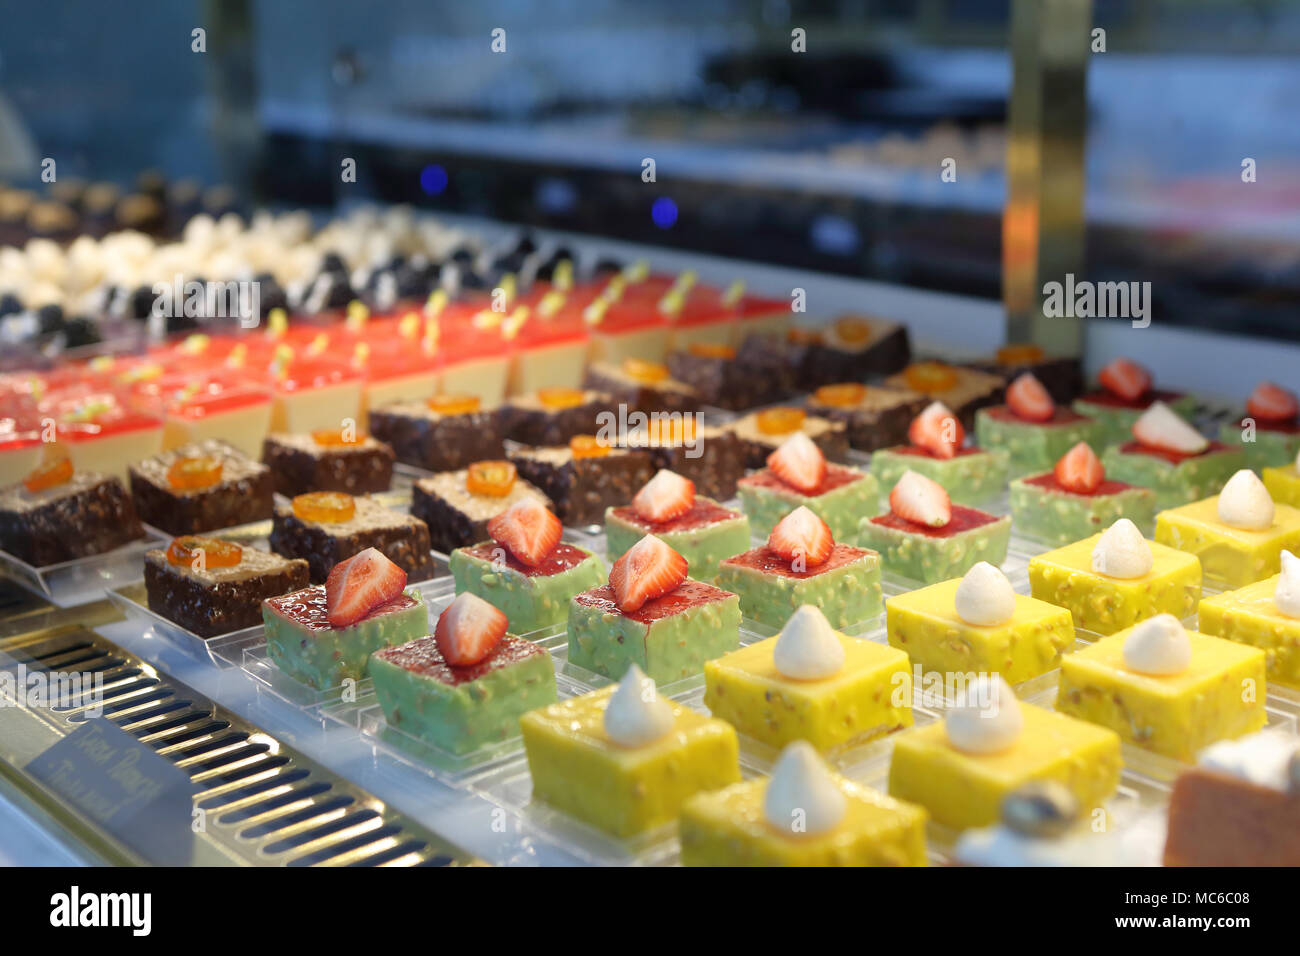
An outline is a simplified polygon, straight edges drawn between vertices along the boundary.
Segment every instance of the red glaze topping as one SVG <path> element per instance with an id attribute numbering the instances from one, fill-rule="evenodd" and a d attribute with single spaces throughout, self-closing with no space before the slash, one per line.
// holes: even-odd
<path id="1" fill-rule="evenodd" d="M 893 447 L 890 451 L 901 454 L 934 459 L 938 457 L 928 449 L 913 445 Z M 983 449 L 973 446 L 956 448 L 952 457 L 961 457 L 969 455 L 983 453 Z"/>
<path id="2" fill-rule="evenodd" d="M 808 497 L 818 496 L 864 478 L 863 473 L 847 467 L 828 462 L 826 475 L 820 486 L 809 493 Z M 741 483 L 754 487 L 761 487 L 788 492 L 794 489 L 766 468 L 741 479 Z"/>
<path id="3" fill-rule="evenodd" d="M 1263 431 L 1290 434 L 1300 434 L 1300 420 L 1284 421 L 1268 421 L 1261 419 L 1255 419 L 1255 427 L 1257 431 Z M 1238 423 L 1239 427 L 1245 427 L 1244 419 Z"/>
<path id="4" fill-rule="evenodd" d="M 683 514 L 663 522 L 650 522 L 643 519 L 629 505 L 614 508 L 613 515 L 647 532 L 659 533 L 686 531 L 737 518 L 739 513 L 726 508 L 708 499 L 697 498 L 690 510 Z"/>
<path id="5" fill-rule="evenodd" d="M 1098 390 L 1081 396 L 1082 401 L 1096 405 L 1143 410 L 1150 407 L 1155 401 L 1162 401 L 1168 404 L 1184 397 L 1182 393 L 1167 391 L 1154 390 L 1146 393 L 1135 400 L 1126 400 L 1108 391 Z"/>
<path id="6" fill-rule="evenodd" d="M 465 548 L 462 551 L 469 556 L 490 562 L 500 559 L 507 568 L 529 577 L 540 577 L 553 575 L 572 569 L 588 557 L 586 553 L 567 543 L 558 544 L 537 566 L 527 565 L 519 561 L 507 548 L 494 542 L 486 542 Z"/>
<path id="7" fill-rule="evenodd" d="M 1025 483 L 1058 493 L 1074 495 L 1080 497 L 1091 497 L 1115 494 L 1136 487 L 1123 482 L 1105 479 L 1098 488 L 1091 492 L 1087 493 L 1078 492 L 1064 488 L 1056 478 L 1054 474 L 1049 472 L 1024 479 Z"/>
<path id="8" fill-rule="evenodd" d="M 1086 416 L 1080 414 L 1067 407 L 1058 404 L 1055 408 L 1053 415 L 1049 420 L 1030 422 L 1016 415 L 1011 409 L 1004 405 L 991 407 L 985 410 L 985 414 L 998 421 L 1040 425 L 1045 426 L 1070 424 L 1086 419 Z"/>
<path id="9" fill-rule="evenodd" d="M 968 507 L 951 504 L 951 519 L 945 526 L 937 528 L 910 522 L 890 512 L 870 519 L 873 523 L 881 526 L 935 538 L 945 538 L 993 523 L 999 520 L 996 516 Z"/>
<path id="10" fill-rule="evenodd" d="M 1200 452 L 1192 453 L 1184 453 L 1163 449 L 1159 449 L 1144 445 L 1136 441 L 1129 441 L 1120 446 L 1120 450 L 1125 453 L 1136 454 L 1142 454 L 1162 459 L 1172 464 L 1178 464 L 1189 459 L 1203 456 L 1213 452 L 1229 450 L 1229 446 L 1217 441 L 1211 441 L 1207 447 Z"/>
<path id="11" fill-rule="evenodd" d="M 506 634 L 484 659 L 475 664 L 462 667 L 452 666 L 445 661 L 434 637 L 424 637 L 400 646 L 385 648 L 376 652 L 375 656 L 415 674 L 429 677 L 449 686 L 456 686 L 473 681 L 491 673 L 537 655 L 547 653 L 544 649 L 529 641 Z"/>
<path id="12" fill-rule="evenodd" d="M 650 599 L 635 612 L 623 613 L 616 604 L 612 587 L 604 585 L 578 594 L 573 600 L 585 606 L 598 608 L 604 613 L 616 615 L 647 625 L 674 616 L 692 608 L 726 599 L 730 593 L 708 584 L 689 578 L 671 592 L 658 598 Z"/>
<path id="13" fill-rule="evenodd" d="M 321 631 L 334 629 L 329 622 L 326 600 L 326 590 L 324 585 L 315 585 L 307 588 L 274 598 L 267 599 L 265 603 L 276 613 L 291 620 L 310 631 Z M 396 598 L 373 609 L 364 619 L 371 619 L 382 614 L 408 609 L 416 604 L 416 600 L 405 592 Z"/>
<path id="14" fill-rule="evenodd" d="M 764 545 L 724 560 L 723 565 L 751 568 L 766 574 L 773 574 L 795 579 L 807 579 L 840 568 L 859 560 L 870 552 L 866 550 L 843 544 L 836 544 L 827 560 L 802 572 L 791 571 L 791 562 Z"/>

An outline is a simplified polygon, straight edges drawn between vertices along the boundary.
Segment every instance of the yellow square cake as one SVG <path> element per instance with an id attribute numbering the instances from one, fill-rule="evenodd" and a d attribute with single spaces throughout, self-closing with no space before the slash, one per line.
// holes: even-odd
<path id="1" fill-rule="evenodd" d="M 1148 574 L 1129 579 L 1111 577 L 1092 570 L 1092 553 L 1101 535 L 1094 536 L 1032 558 L 1028 568 L 1032 597 L 1069 609 L 1076 627 L 1107 636 L 1159 613 L 1169 613 L 1181 619 L 1193 614 L 1200 599 L 1202 572 L 1197 557 L 1156 542 L 1149 544 L 1155 563 Z"/>
<path id="2" fill-rule="evenodd" d="M 969 753 L 952 745 L 943 720 L 910 729 L 897 737 L 890 766 L 889 791 L 892 796 L 924 805 L 936 822 L 960 829 L 996 824 L 1004 797 L 1029 782 L 1055 779 L 1069 789 L 1086 813 L 1100 806 L 1117 790 L 1121 769 L 1121 742 L 1113 731 L 1022 702 L 1023 728 L 1018 739 L 1007 749 L 992 753 Z"/>
<path id="3" fill-rule="evenodd" d="M 1218 497 L 1211 497 L 1160 512 L 1156 518 L 1155 541 L 1199 557 L 1205 580 L 1220 582 L 1229 587 L 1239 587 L 1278 573 L 1280 552 L 1284 549 L 1294 551 L 1300 550 L 1300 510 L 1287 505 L 1275 504 L 1273 525 L 1265 530 L 1248 530 L 1227 525 L 1218 518 Z"/>
<path id="4" fill-rule="evenodd" d="M 883 644 L 834 633 L 844 650 L 844 662 L 835 675 L 819 679 L 794 679 L 784 676 L 775 665 L 774 654 L 778 636 L 739 649 L 705 664 L 705 702 L 714 716 L 730 722 L 740 733 L 777 748 L 796 740 L 805 739 L 821 752 L 869 740 L 913 723 L 911 667 L 907 654 Z"/>
<path id="5" fill-rule="evenodd" d="M 604 729 L 604 713 L 615 687 L 609 687 L 532 711 L 521 717 L 521 729 L 536 798 L 615 836 L 628 837 L 676 820 L 683 802 L 698 791 L 721 788 L 739 780 L 738 743 L 734 729 L 725 721 L 704 716 L 672 702 L 673 726 L 665 736 L 642 747 L 623 747 L 611 740 Z"/>
<path id="6" fill-rule="evenodd" d="M 1266 674 L 1269 682 L 1300 689 L 1300 618 L 1290 617 L 1278 610 L 1275 598 L 1281 574 L 1239 589 L 1204 598 L 1199 607 L 1199 630 L 1204 633 L 1261 649 L 1266 653 Z"/>
<path id="7" fill-rule="evenodd" d="M 680 819 L 682 863 L 689 866 L 927 866 L 925 846 L 926 811 L 922 807 L 892 798 L 836 775 L 835 779 L 846 799 L 847 808 L 844 817 L 833 830 L 818 834 L 794 835 L 771 825 L 764 816 L 764 799 L 769 781 L 764 779 L 749 780 L 714 792 L 698 794 L 686 802 Z"/>
<path id="8" fill-rule="evenodd" d="M 1300 472 L 1295 464 L 1282 467 L 1265 467 L 1262 471 L 1262 479 L 1265 486 L 1276 503 L 1289 505 L 1300 509 Z"/>
<path id="9" fill-rule="evenodd" d="M 1070 610 L 1034 598 L 1016 594 L 1014 616 L 1007 622 L 995 625 L 972 625 L 963 620 L 955 609 L 955 596 L 961 583 L 960 577 L 886 599 L 886 619 L 889 644 L 906 652 L 924 673 L 998 672 L 1010 683 L 1021 683 L 1057 667 L 1063 651 L 1074 642 L 1075 632 Z"/>
<path id="10" fill-rule="evenodd" d="M 1265 655 L 1263 650 L 1191 631 L 1191 661 L 1181 673 L 1152 675 L 1135 671 L 1126 666 L 1124 646 L 1129 633 L 1127 629 L 1099 641 L 1063 659 L 1056 707 L 1062 712 L 1111 729 L 1134 745 L 1180 760 L 1191 761 L 1199 750 L 1218 740 L 1233 738 L 1255 731 L 1265 726 Z"/>

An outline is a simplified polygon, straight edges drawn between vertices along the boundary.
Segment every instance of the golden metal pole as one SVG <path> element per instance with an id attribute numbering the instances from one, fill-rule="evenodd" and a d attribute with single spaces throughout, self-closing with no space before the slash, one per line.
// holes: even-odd
<path id="1" fill-rule="evenodd" d="M 1003 294 L 1009 342 L 1035 342 L 1054 355 L 1079 355 L 1082 345 L 1082 329 L 1079 319 L 1043 316 L 1043 284 L 1050 281 L 1064 282 L 1067 272 L 1081 279 L 1084 265 L 1084 219 L 1083 214 L 1087 63 L 1090 55 L 1092 0 L 1013 0 L 1010 43 L 1013 60 L 1013 85 L 1010 104 L 1007 161 L 1007 199 L 1003 223 Z"/>

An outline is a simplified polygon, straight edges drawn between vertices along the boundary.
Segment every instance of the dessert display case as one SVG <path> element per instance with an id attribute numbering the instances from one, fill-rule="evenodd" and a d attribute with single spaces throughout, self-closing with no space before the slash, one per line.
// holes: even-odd
<path id="1" fill-rule="evenodd" d="M 31 111 L 49 70 L 1 47 L 0 80 L 15 79 L 13 144 L 0 152 L 0 436 L 0 820 L 41 832 L 4 862 L 245 866 L 631 865 L 1294 866 L 1300 806 L 1300 352 L 1293 325 L 1298 238 L 1253 193 L 1234 216 L 1221 191 L 1253 188 L 1298 155 L 1267 101 L 1224 127 L 1222 170 L 1172 160 L 1169 182 L 1144 179 L 1165 148 L 1117 149 L 1136 122 L 1116 87 L 1132 75 L 1186 76 L 1152 22 L 1098 2 L 908 5 L 737 5 L 724 17 L 677 4 L 650 14 L 604 0 L 587 33 L 518 8 L 501 32 L 476 9 L 449 23 L 408 7 L 362 13 L 333 1 L 287 45 L 284 8 L 256 3 L 202 5 L 194 51 L 215 83 L 199 93 L 189 63 L 138 119 L 164 173 L 137 173 Z M 174 134 L 148 125 L 188 103 L 213 108 L 201 158 L 177 161 Z M 1300 23 L 1267 3 L 1277 29 L 1241 28 L 1268 53 L 1288 51 Z M 1238 240 L 1273 256 L 1265 267 L 1202 265 Z M 128 788 L 88 753 L 121 753 L 148 783 Z M 1226 836 L 1205 834 L 1217 806 L 1259 808 L 1222 814 Z M 43 179 L 35 142 L 64 170 Z M 34 9 L 29 29 L 58 34 Z M 130 71 L 108 100 L 142 81 Z"/>

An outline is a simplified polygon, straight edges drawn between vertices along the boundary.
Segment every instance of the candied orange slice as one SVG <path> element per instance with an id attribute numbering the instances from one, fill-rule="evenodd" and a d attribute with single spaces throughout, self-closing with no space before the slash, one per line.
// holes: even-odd
<path id="1" fill-rule="evenodd" d="M 449 416 L 474 413 L 481 409 L 481 400 L 478 396 L 459 394 L 451 395 L 437 395 L 426 400 L 428 408 L 438 414 Z"/>
<path id="2" fill-rule="evenodd" d="M 688 346 L 688 350 L 691 354 L 701 358 L 730 360 L 736 358 L 736 349 L 729 345 L 709 343 L 693 343 Z"/>
<path id="3" fill-rule="evenodd" d="M 805 412 L 801 409 L 790 407 L 776 407 L 760 411 L 756 417 L 756 424 L 759 431 L 767 435 L 779 435 L 788 434 L 800 429 L 805 421 Z"/>
<path id="4" fill-rule="evenodd" d="M 503 460 L 490 460 L 473 463 L 468 467 L 466 482 L 467 489 L 471 494 L 495 497 L 503 497 L 509 494 L 516 480 L 516 468 L 513 463 Z"/>
<path id="5" fill-rule="evenodd" d="M 928 394 L 932 394 L 945 391 L 954 387 L 958 380 L 956 372 L 949 366 L 941 362 L 930 361 L 912 364 L 905 369 L 904 376 L 909 387 L 916 391 Z"/>
<path id="6" fill-rule="evenodd" d="M 996 357 L 997 362 L 1002 365 L 1012 366 L 1025 365 L 1040 362 L 1044 359 L 1045 353 L 1041 346 L 1030 344 L 1015 344 L 1002 347 L 997 350 Z"/>
<path id="7" fill-rule="evenodd" d="M 860 404 L 867 394 L 866 386 L 858 383 L 838 383 L 818 387 L 814 393 L 814 400 L 822 405 L 837 407 L 851 407 Z"/>
<path id="8" fill-rule="evenodd" d="M 355 501 L 351 495 L 343 492 L 311 492 L 295 496 L 292 500 L 293 513 L 301 520 L 319 523 L 339 523 L 351 520 L 355 513 Z"/>
<path id="9" fill-rule="evenodd" d="M 697 430 L 697 423 L 695 418 L 693 416 L 682 418 L 653 418 L 646 425 L 646 440 L 653 446 L 670 446 L 695 440 Z"/>
<path id="10" fill-rule="evenodd" d="M 71 479 L 75 470 L 69 458 L 64 457 L 42 465 L 35 469 L 24 478 L 23 484 L 28 491 L 33 493 L 41 491 L 63 484 Z"/>
<path id="11" fill-rule="evenodd" d="M 365 435 L 352 429 L 341 429 L 331 429 L 315 430 L 311 433 L 314 442 L 319 445 L 329 447 L 336 447 L 364 443 Z"/>
<path id="12" fill-rule="evenodd" d="M 587 399 L 584 390 L 568 387 L 547 387 L 539 389 L 537 394 L 539 402 L 546 408 L 552 410 L 561 410 L 581 405 Z"/>
<path id="13" fill-rule="evenodd" d="M 867 342 L 872 338 L 873 330 L 871 325 L 867 320 L 853 316 L 846 316 L 838 319 L 834 324 L 835 333 L 838 339 L 847 344 L 856 345 Z"/>
<path id="14" fill-rule="evenodd" d="M 242 561 L 242 548 L 238 544 L 214 538 L 192 535 L 174 538 L 166 552 L 167 559 L 171 564 L 212 568 L 237 566 Z"/>
<path id="15" fill-rule="evenodd" d="M 207 456 L 177 458 L 168 470 L 168 480 L 172 490 L 183 491 L 200 490 L 211 487 L 221 480 L 224 465 L 220 460 Z"/>
<path id="16" fill-rule="evenodd" d="M 622 363 L 622 370 L 625 375 L 639 383 L 648 384 L 654 384 L 662 382 L 668 379 L 670 374 L 667 366 L 661 363 L 634 358 L 625 358 Z"/>
<path id="17" fill-rule="evenodd" d="M 570 439 L 569 447 L 574 459 L 600 457 L 607 456 L 611 450 L 594 435 L 578 435 Z"/>

